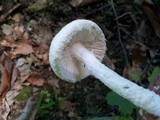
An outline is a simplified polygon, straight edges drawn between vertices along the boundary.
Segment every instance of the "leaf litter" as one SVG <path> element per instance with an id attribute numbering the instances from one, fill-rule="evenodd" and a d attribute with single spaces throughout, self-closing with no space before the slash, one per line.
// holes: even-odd
<path id="1" fill-rule="evenodd" d="M 31 103 L 35 112 L 29 116 L 36 119 L 37 115 L 37 109 L 31 102 L 35 103 L 42 87 L 46 85 L 51 85 L 54 95 L 60 96 L 57 100 L 65 98 L 65 100 L 60 100 L 57 107 L 50 108 L 51 112 L 45 116 L 56 120 L 65 119 L 72 119 L 83 118 L 91 116 L 98 118 L 113 114 L 118 117 L 120 111 L 115 107 L 109 105 L 105 99 L 106 95 L 111 91 L 103 85 L 103 84 L 91 77 L 81 81 L 74 85 L 63 81 L 56 77 L 56 76 L 52 71 L 49 65 L 48 55 L 49 51 L 49 46 L 53 36 L 67 23 L 77 18 L 89 19 L 95 21 L 103 30 L 108 40 L 107 43 L 108 49 L 107 53 L 108 57 L 103 60 L 104 64 L 108 66 L 112 69 L 139 84 L 150 89 L 159 94 L 159 82 L 158 73 L 152 77 L 154 72 L 154 68 L 159 67 L 160 56 L 159 31 L 160 28 L 158 19 L 158 15 L 156 3 L 147 3 L 147 1 L 143 0 L 137 5 L 125 0 L 115 2 L 115 6 L 118 17 L 115 19 L 115 14 L 112 10 L 110 1 L 98 1 L 96 0 L 92 1 L 88 0 L 86 1 L 72 0 L 72 2 L 61 0 L 57 2 L 55 1 L 47 4 L 47 0 L 44 6 L 43 4 L 36 7 L 34 3 L 42 4 L 35 0 L 24 2 L 14 1 L 14 4 L 8 4 L 12 2 L 10 0 L 0 6 L 2 13 L 0 16 L 1 27 L 0 32 L 2 33 L 0 36 L 0 90 L 1 94 L 0 98 L 1 102 L 0 109 L 0 119 L 9 120 L 19 118 L 24 115 L 20 110 L 26 110 Z M 16 97 L 20 94 L 24 87 L 29 87 L 33 90 L 30 93 L 33 101 L 27 100 L 17 102 Z M 135 118 L 139 115 L 147 120 L 151 119 L 159 119 L 142 111 L 144 114 L 138 112 L 133 117 Z M 123 52 L 121 44 L 125 45 L 126 53 Z M 19 9 L 19 7 L 25 5 L 23 13 Z M 127 55 L 129 63 L 124 63 Z M 3 6 L 10 5 L 9 10 Z M 120 34 L 116 33 L 119 26 Z M 148 81 L 148 78 L 154 78 L 154 79 Z M 119 38 L 123 39 L 120 43 Z M 118 24 L 116 23 L 116 19 L 118 19 Z M 27 116 L 30 112 L 26 112 Z"/>

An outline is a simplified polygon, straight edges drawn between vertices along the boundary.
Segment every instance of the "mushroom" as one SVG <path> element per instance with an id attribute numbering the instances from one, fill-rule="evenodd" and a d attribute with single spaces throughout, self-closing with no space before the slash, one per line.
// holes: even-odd
<path id="1" fill-rule="evenodd" d="M 56 75 L 60 77 L 60 78 L 69 82 L 74 83 L 90 75 L 92 75 L 97 78 L 103 83 L 115 92 L 121 96 L 127 99 L 137 106 L 156 116 L 160 116 L 160 96 L 152 91 L 149 90 L 142 87 L 119 75 L 115 72 L 106 66 L 101 63 L 102 60 L 104 56 L 106 49 L 106 40 L 104 35 L 102 31 L 99 26 L 95 23 L 89 20 L 79 19 L 80 20 L 75 20 L 63 27 L 52 40 L 49 53 L 49 60 L 51 67 Z"/>

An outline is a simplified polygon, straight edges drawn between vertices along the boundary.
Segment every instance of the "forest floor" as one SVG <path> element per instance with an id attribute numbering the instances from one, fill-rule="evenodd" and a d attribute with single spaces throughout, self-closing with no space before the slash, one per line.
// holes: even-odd
<path id="1" fill-rule="evenodd" d="M 104 33 L 107 40 L 107 50 L 103 63 L 108 66 L 119 74 L 142 86 L 160 94 L 160 15 L 159 0 L 154 0 L 152 4 L 144 0 L 140 0 L 139 3 L 131 0 L 100 0 L 96 2 L 88 0 L 82 0 L 82 4 L 73 5 L 74 2 L 79 0 L 72 0 L 72 3 L 68 0 L 2 0 L 0 2 L 0 104 L 0 120 L 74 120 L 156 120 L 160 119 L 138 108 L 112 91 L 97 79 L 91 76 L 88 77 L 74 84 L 66 82 L 57 77 L 52 70 L 49 63 L 48 58 L 50 44 L 53 38 L 64 25 L 76 19 L 88 19 L 93 21 L 98 24 Z M 88 3 L 83 2 L 84 1 L 88 1 Z"/>

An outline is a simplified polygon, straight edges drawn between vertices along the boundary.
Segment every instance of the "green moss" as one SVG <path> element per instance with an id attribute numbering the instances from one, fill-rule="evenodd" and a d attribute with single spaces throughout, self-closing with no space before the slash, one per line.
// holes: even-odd
<path id="1" fill-rule="evenodd" d="M 32 90 L 30 86 L 24 86 L 22 90 L 20 92 L 16 97 L 16 100 L 19 101 L 25 101 L 26 100 L 31 96 Z"/>

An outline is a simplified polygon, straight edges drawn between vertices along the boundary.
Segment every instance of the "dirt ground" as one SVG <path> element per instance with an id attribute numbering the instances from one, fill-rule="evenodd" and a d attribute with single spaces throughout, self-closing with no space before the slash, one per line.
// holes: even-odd
<path id="1" fill-rule="evenodd" d="M 107 40 L 107 49 L 103 64 L 108 66 L 119 74 L 144 87 L 152 90 L 160 95 L 160 15 L 159 0 L 153 0 L 152 3 L 145 0 L 113 0 L 86 0 L 82 0 L 82 4 L 75 4 L 77 0 L 5 0 L 1 0 L 0 3 L 0 104 L 0 120 L 82 120 L 159 120 L 160 118 L 155 117 L 136 107 L 124 109 L 120 109 L 124 102 L 114 103 L 108 101 L 114 99 L 107 97 L 112 91 L 97 79 L 91 76 L 88 77 L 74 84 L 63 81 L 55 75 L 50 66 L 48 58 L 50 44 L 53 38 L 64 25 L 76 19 L 86 19 L 91 20 L 98 24 L 104 33 Z M 158 89 L 154 89 L 155 85 Z"/>

